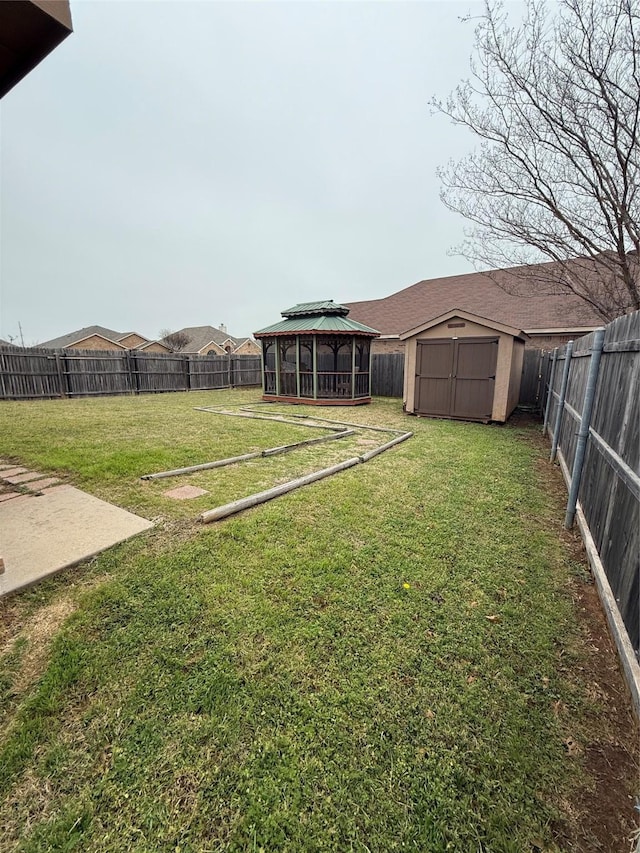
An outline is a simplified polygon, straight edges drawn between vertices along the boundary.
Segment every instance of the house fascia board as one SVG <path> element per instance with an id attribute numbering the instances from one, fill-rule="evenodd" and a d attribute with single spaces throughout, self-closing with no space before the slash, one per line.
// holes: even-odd
<path id="1" fill-rule="evenodd" d="M 127 350 L 128 348 L 124 346 L 117 341 L 106 337 L 98 333 L 94 333 L 67 344 L 60 349 L 65 349 L 69 348 L 76 347 L 84 341 L 88 340 L 91 338 L 99 338 L 123 350 Z"/>
<path id="2" fill-rule="evenodd" d="M 585 335 L 590 333 L 600 327 L 596 326 L 585 326 L 583 327 L 565 327 L 543 328 L 534 328 L 525 330 L 526 334 L 531 336 L 542 335 L 567 334 L 573 333 L 578 334 Z"/>
<path id="3" fill-rule="evenodd" d="M 219 354 L 224 355 L 228 354 L 224 350 L 219 344 L 212 340 L 198 350 L 197 353 L 199 355 L 207 355 L 210 349 L 215 349 Z"/>
<path id="4" fill-rule="evenodd" d="M 142 351 L 153 345 L 157 345 L 162 347 L 167 353 L 171 353 L 171 349 L 164 344 L 158 340 L 153 341 L 147 341 L 141 344 L 137 345 L 134 349 L 140 351 Z"/>
<path id="5" fill-rule="evenodd" d="M 403 332 L 398 335 L 400 340 L 405 340 L 428 329 L 454 318 L 458 318 L 486 326 L 489 328 L 524 340 L 528 335 L 523 331 L 496 321 L 458 309 L 454 309 L 417 326 Z"/>

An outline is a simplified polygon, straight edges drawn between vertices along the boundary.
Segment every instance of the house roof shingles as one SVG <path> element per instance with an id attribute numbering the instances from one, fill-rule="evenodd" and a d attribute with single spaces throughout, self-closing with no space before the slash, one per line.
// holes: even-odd
<path id="1" fill-rule="evenodd" d="M 117 342 L 121 338 L 127 335 L 98 325 L 93 325 L 38 344 L 39 347 L 55 349 L 61 349 L 93 335 L 99 335 L 112 341 Z"/>
<path id="2" fill-rule="evenodd" d="M 232 342 L 236 347 L 248 339 L 247 337 L 238 338 L 218 328 L 208 325 L 204 326 L 190 327 L 182 328 L 173 334 L 183 334 L 189 338 L 188 342 L 180 351 L 184 353 L 197 353 L 204 347 L 212 342 L 222 346 L 228 340 Z M 167 344 L 166 338 L 162 338 L 159 343 Z"/>
<path id="3" fill-rule="evenodd" d="M 387 297 L 374 300 L 345 303 L 354 319 L 378 329 L 383 336 L 395 336 L 437 317 L 453 309 L 457 309 L 488 318 L 527 332 L 555 329 L 592 329 L 603 324 L 602 318 L 586 303 L 572 295 L 550 295 L 543 285 L 536 287 L 534 277 L 529 280 L 529 295 L 511 295 L 497 284 L 492 273 L 471 273 L 421 281 Z M 510 271 L 500 271 L 504 275 Z"/>

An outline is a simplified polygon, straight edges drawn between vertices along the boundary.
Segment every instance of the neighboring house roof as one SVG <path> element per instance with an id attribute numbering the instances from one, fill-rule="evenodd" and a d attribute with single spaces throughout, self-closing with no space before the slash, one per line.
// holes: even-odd
<path id="1" fill-rule="evenodd" d="M 222 347 L 226 341 L 232 342 L 235 347 L 245 339 L 232 336 L 228 332 L 212 326 L 206 325 L 207 326 L 187 327 L 183 328 L 173 333 L 175 335 L 184 335 L 188 337 L 190 341 L 179 351 L 185 353 L 199 353 L 204 347 L 213 342 Z M 166 343 L 167 338 L 162 338 L 160 342 L 169 346 L 171 345 Z"/>
<path id="2" fill-rule="evenodd" d="M 236 346 L 236 349 L 243 345 L 247 343 L 251 344 L 255 346 L 258 346 L 255 341 L 251 338 L 250 337 L 246 337 L 246 338 L 239 339 L 239 340 Z"/>
<path id="3" fill-rule="evenodd" d="M 139 340 L 133 345 L 137 349 L 140 345 L 151 342 L 146 337 L 138 333 L 133 331 L 122 334 L 116 339 L 119 343 L 124 343 L 127 339 L 132 338 Z"/>
<path id="4" fill-rule="evenodd" d="M 159 349 L 167 353 L 171 353 L 171 349 L 167 346 L 159 341 L 147 341 L 134 347 L 138 351 L 144 351 L 153 348 L 155 348 L 151 351 L 159 351 Z"/>
<path id="5" fill-rule="evenodd" d="M 382 299 L 347 303 L 352 315 L 360 321 L 378 328 L 383 336 L 397 336 L 421 323 L 425 323 L 446 313 L 454 307 L 527 332 L 572 329 L 590 330 L 603 324 L 602 318 L 584 301 L 572 295 L 550 295 L 544 286 L 536 287 L 535 268 L 531 267 L 530 279 L 518 278 L 518 289 L 528 288 L 529 295 L 511 295 L 496 283 L 495 276 L 516 278 L 516 271 L 504 270 L 494 273 L 473 273 L 421 281 Z"/>
<path id="6" fill-rule="evenodd" d="M 44 342 L 38 344 L 39 347 L 55 349 L 61 349 L 67 347 L 94 335 L 98 335 L 112 342 L 117 342 L 121 338 L 126 336 L 122 333 L 96 325 L 92 325 Z"/>
<path id="7" fill-rule="evenodd" d="M 283 320 L 279 322 L 254 333 L 255 338 L 271 335 L 297 334 L 301 332 L 336 333 L 357 333 L 362 335 L 379 336 L 377 330 L 360 322 L 348 318 L 349 307 L 335 303 L 331 299 L 322 302 L 302 303 L 282 312 Z"/>
<path id="8" fill-rule="evenodd" d="M 123 333 L 97 325 L 92 325 L 38 344 L 38 347 L 56 349 L 62 349 L 78 345 L 89 338 L 97 336 L 117 345 L 123 349 L 142 349 L 153 342 L 137 332 L 131 332 Z M 135 342 L 125 343 L 128 339 L 135 339 Z M 165 345 L 161 344 L 169 352 L 170 348 Z"/>
<path id="9" fill-rule="evenodd" d="M 208 354 L 211 352 L 216 352 L 222 355 L 226 355 L 226 352 L 222 345 L 215 342 L 216 341 L 211 340 L 202 347 L 197 351 L 203 354 Z M 184 352 L 187 350 L 181 350 Z"/>

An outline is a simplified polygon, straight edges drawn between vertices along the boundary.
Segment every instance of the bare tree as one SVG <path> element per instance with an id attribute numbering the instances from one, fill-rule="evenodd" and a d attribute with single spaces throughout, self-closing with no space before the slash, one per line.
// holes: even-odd
<path id="1" fill-rule="evenodd" d="M 163 342 L 175 352 L 178 352 L 184 349 L 189 343 L 191 339 L 185 331 L 172 331 L 168 329 L 160 329 L 160 335 Z"/>
<path id="2" fill-rule="evenodd" d="M 522 265 L 520 275 L 499 273 L 494 278 L 506 291 L 524 293 L 571 293 L 581 298 L 606 321 L 640 307 L 639 249 L 640 245 L 640 0 L 561 0 L 549 10 L 543 0 L 527 0 L 525 16 L 519 24 L 511 25 L 502 5 L 487 0 L 477 28 L 471 75 L 444 102 L 433 98 L 431 107 L 472 131 L 480 142 L 472 154 L 438 171 L 442 182 L 441 198 L 448 208 L 461 214 L 470 222 L 465 241 L 457 250 L 483 269 Z"/>

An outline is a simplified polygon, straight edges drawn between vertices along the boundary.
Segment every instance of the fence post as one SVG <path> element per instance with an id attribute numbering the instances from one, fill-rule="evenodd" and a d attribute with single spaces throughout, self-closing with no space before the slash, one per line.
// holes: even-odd
<path id="1" fill-rule="evenodd" d="M 63 396 L 71 397 L 74 395 L 72 378 L 70 374 L 68 356 L 66 351 L 62 350 L 59 354 L 60 363 L 63 379 Z"/>
<path id="2" fill-rule="evenodd" d="M 592 414 L 602 352 L 604 344 L 605 329 L 602 327 L 595 330 L 588 375 L 575 454 L 570 488 L 565 517 L 565 528 L 569 529 L 573 524 L 576 512 L 576 508 Z"/>
<path id="3" fill-rule="evenodd" d="M 191 362 L 191 355 L 187 354 L 183 358 L 184 371 L 185 383 L 185 390 L 191 390 L 191 372 L 190 368 Z"/>
<path id="4" fill-rule="evenodd" d="M 62 369 L 62 361 L 60 357 L 60 353 L 57 351 L 54 355 L 56 362 L 56 375 L 58 378 L 58 388 L 61 397 L 66 397 L 65 388 L 64 373 Z"/>
<path id="5" fill-rule="evenodd" d="M 228 387 L 231 388 L 232 386 L 233 373 L 232 366 L 232 357 L 231 353 L 227 353 L 227 377 Z"/>
<path id="6" fill-rule="evenodd" d="M 545 403 L 545 410 L 542 434 L 545 435 L 548 429 L 550 410 L 551 401 L 553 394 L 553 385 L 555 377 L 555 372 L 557 360 L 557 352 L 558 348 L 556 347 L 553 351 L 549 377 L 547 391 L 547 397 Z"/>
<path id="7" fill-rule="evenodd" d="M 559 435 L 562 416 L 566 395 L 571 360 L 574 342 L 571 340 L 566 344 L 565 360 L 558 403 L 558 407 L 556 415 L 552 446 L 550 456 L 550 461 L 554 461 L 556 457 L 559 440 Z"/>

